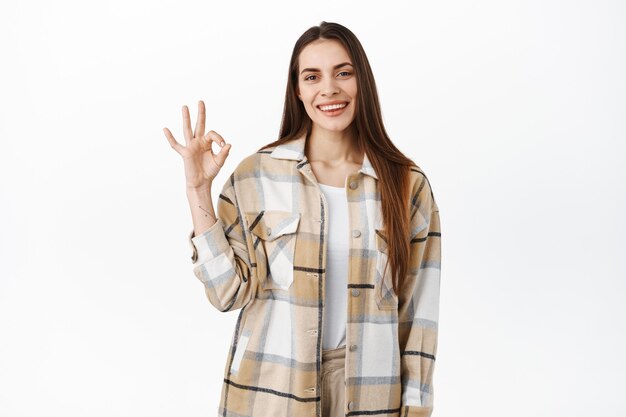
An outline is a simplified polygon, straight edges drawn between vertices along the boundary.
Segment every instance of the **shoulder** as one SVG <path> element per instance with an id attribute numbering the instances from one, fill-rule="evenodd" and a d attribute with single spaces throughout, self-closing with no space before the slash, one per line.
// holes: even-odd
<path id="1" fill-rule="evenodd" d="M 256 151 L 249 153 L 237 164 L 231 175 L 233 181 L 236 182 L 240 180 L 252 177 L 257 177 L 267 175 L 279 174 L 283 172 L 291 172 L 291 168 L 296 161 L 286 159 L 274 158 L 271 154 L 276 149 L 276 145 L 262 149 L 258 148 Z"/>
<path id="2" fill-rule="evenodd" d="M 425 171 L 419 166 L 416 164 L 410 167 L 411 202 L 415 206 L 425 208 L 430 208 L 430 211 L 438 211 L 438 209 L 433 189 L 431 185 L 431 182 Z"/>

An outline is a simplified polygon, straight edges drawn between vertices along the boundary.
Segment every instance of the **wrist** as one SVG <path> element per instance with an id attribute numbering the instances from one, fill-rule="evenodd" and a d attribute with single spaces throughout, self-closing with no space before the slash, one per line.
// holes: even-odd
<path id="1" fill-rule="evenodd" d="M 186 189 L 187 194 L 197 195 L 209 193 L 211 189 L 212 183 L 210 183 L 197 187 L 187 186 Z"/>

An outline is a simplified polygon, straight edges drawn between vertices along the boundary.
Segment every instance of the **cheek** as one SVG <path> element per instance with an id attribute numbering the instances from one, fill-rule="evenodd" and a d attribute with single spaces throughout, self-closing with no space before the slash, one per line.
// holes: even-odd
<path id="1" fill-rule="evenodd" d="M 352 92 L 352 96 L 355 100 L 358 96 L 358 90 L 355 84 L 355 86 Z"/>
<path id="2" fill-rule="evenodd" d="M 357 98 L 358 94 L 358 89 L 357 85 L 356 80 L 353 80 L 353 81 L 350 85 L 349 91 L 351 96 L 355 99 Z"/>
<path id="3" fill-rule="evenodd" d="M 314 117 L 316 115 L 314 106 L 309 102 L 306 102 L 305 100 L 305 110 L 310 117 Z"/>

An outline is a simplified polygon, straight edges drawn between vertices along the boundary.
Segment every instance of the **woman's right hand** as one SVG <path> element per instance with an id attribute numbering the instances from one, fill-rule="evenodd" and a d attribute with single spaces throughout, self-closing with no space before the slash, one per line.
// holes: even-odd
<path id="1" fill-rule="evenodd" d="M 172 148 L 182 156 L 184 164 L 186 181 L 188 189 L 198 189 L 211 186 L 213 180 L 217 175 L 223 165 L 228 155 L 231 145 L 225 143 L 224 139 L 217 133 L 211 130 L 206 135 L 204 134 L 206 113 L 204 103 L 201 99 L 198 104 L 198 118 L 196 124 L 195 132 L 192 132 L 189 112 L 188 108 L 185 104 L 182 109 L 183 117 L 183 129 L 185 140 L 185 146 L 178 143 L 168 128 L 163 129 L 165 135 Z M 217 155 L 213 153 L 212 146 L 213 141 L 217 142 L 221 149 Z"/>

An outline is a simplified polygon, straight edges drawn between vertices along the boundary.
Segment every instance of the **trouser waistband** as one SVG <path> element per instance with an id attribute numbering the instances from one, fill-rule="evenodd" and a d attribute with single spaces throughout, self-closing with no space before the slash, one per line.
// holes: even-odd
<path id="1" fill-rule="evenodd" d="M 336 348 L 332 349 L 322 350 L 322 360 L 324 361 L 328 361 L 333 359 L 344 358 L 345 358 L 345 353 L 346 347 L 344 344 L 343 346 Z"/>

